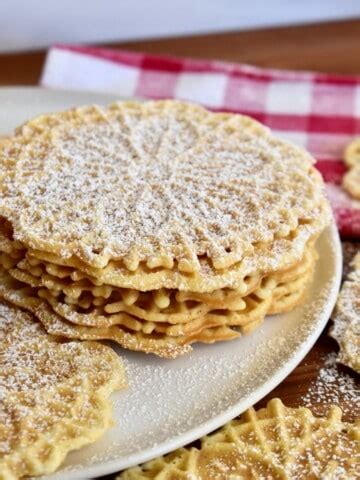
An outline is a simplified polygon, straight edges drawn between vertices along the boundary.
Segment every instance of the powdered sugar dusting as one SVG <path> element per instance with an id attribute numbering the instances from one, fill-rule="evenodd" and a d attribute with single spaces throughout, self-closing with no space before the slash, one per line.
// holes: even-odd
<path id="1" fill-rule="evenodd" d="M 271 241 L 276 234 L 284 235 L 301 223 L 309 223 L 319 217 L 319 204 L 323 198 L 322 183 L 312 166 L 312 160 L 308 154 L 282 141 L 274 139 L 267 130 L 248 118 L 212 114 L 199 107 L 169 101 L 140 104 L 119 104 L 105 109 L 90 107 L 29 121 L 1 151 L 1 164 L 7 173 L 2 180 L 0 211 L 14 225 L 15 237 L 27 245 L 59 253 L 65 258 L 75 254 L 88 262 L 106 262 L 111 258 L 136 258 L 140 261 L 164 254 L 179 259 L 194 260 L 194 256 L 206 255 L 214 259 L 226 257 L 229 251 L 239 259 L 254 243 Z M 323 227 L 314 222 L 312 234 Z"/>
<path id="2" fill-rule="evenodd" d="M 54 471 L 69 451 L 96 440 L 110 424 L 110 405 L 107 399 L 113 391 L 124 386 L 124 375 L 120 361 L 111 349 L 97 343 L 64 341 L 48 335 L 32 316 L 4 303 L 0 303 L 0 423 L 1 427 L 0 444 L 0 474 L 5 478 L 17 478 Z"/>
<path id="3" fill-rule="evenodd" d="M 330 408 L 325 418 L 318 418 L 303 408 L 286 408 L 279 399 L 275 398 L 269 401 L 265 409 L 249 411 L 240 418 L 227 424 L 223 428 L 201 440 L 201 446 L 174 452 L 167 456 L 158 458 L 143 465 L 123 472 L 116 480 L 127 480 L 144 478 L 176 478 L 180 471 L 182 478 L 190 480 L 251 479 L 263 479 L 284 478 L 294 480 L 303 480 L 307 478 L 355 478 L 357 471 L 354 458 L 360 450 L 356 439 L 355 426 L 341 422 L 341 412 L 335 407 Z"/>
<path id="4" fill-rule="evenodd" d="M 340 346 L 338 361 L 350 367 L 360 374 L 360 247 L 356 247 L 358 252 L 350 262 L 350 267 L 345 282 L 344 282 L 339 295 L 336 307 L 332 316 L 334 324 L 330 332 L 331 336 L 336 339 Z"/>
<path id="5" fill-rule="evenodd" d="M 323 414 L 324 408 L 334 405 L 341 405 L 343 412 L 349 417 L 355 419 L 360 416 L 360 386 L 357 380 L 342 370 L 337 365 L 337 354 L 331 351 L 324 359 L 324 366 L 320 369 L 317 377 L 311 384 L 307 393 L 301 398 L 304 405 L 309 407 L 314 413 Z"/>
<path id="6" fill-rule="evenodd" d="M 60 341 L 46 333 L 42 326 L 38 323 L 32 315 L 24 312 L 17 308 L 0 302 L 0 399 L 4 400 L 11 393 L 24 392 L 28 394 L 38 392 L 43 388 L 49 388 L 61 381 L 65 381 L 78 373 L 79 369 L 83 369 L 85 376 L 90 371 L 97 368 L 105 373 L 111 368 L 111 359 L 115 357 L 110 350 L 100 345 L 70 341 Z"/>

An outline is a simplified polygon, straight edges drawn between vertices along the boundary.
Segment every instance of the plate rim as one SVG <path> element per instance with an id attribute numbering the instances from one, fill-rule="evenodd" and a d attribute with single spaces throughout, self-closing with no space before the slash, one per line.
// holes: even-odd
<path id="1" fill-rule="evenodd" d="M 88 477 L 95 477 L 114 473 L 148 461 L 155 457 L 163 455 L 195 440 L 222 426 L 262 399 L 284 380 L 304 358 L 314 345 L 324 329 L 329 319 L 335 303 L 340 286 L 342 274 L 342 253 L 340 237 L 334 219 L 332 219 L 332 223 L 327 227 L 330 242 L 334 252 L 334 277 L 327 301 L 314 329 L 297 351 L 280 369 L 277 373 L 263 383 L 261 387 L 220 414 L 181 434 L 176 436 L 171 440 L 140 451 L 119 460 L 110 460 L 94 465 L 81 468 L 77 471 L 61 470 L 42 478 L 50 480 L 58 478 L 63 474 L 67 480 L 79 480 Z M 108 102 L 114 101 L 117 97 L 120 100 L 125 98 L 111 93 L 102 93 L 89 90 L 59 89 L 54 89 L 32 86 L 0 86 L 0 94 L 9 94 L 9 96 L 16 96 L 16 101 L 19 102 L 19 95 L 28 95 L 32 93 L 48 95 L 77 95 L 85 97 L 93 96 Z"/>

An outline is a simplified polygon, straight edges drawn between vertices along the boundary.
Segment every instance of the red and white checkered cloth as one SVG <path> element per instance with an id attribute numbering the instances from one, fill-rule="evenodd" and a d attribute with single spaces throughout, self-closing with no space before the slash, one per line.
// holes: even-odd
<path id="1" fill-rule="evenodd" d="M 117 94 L 121 97 L 164 98 L 177 98 L 200 103 L 213 110 L 243 113 L 251 116 L 272 128 L 275 133 L 308 149 L 317 160 L 317 166 L 326 181 L 327 190 L 342 237 L 360 238 L 360 202 L 351 199 L 341 188 L 341 179 L 345 171 L 341 156 L 345 145 L 356 135 L 360 135 L 360 76 L 345 76 L 263 69 L 250 66 L 223 62 L 173 58 L 125 51 L 73 46 L 55 46 L 49 52 L 41 81 L 42 86 L 95 91 Z"/>

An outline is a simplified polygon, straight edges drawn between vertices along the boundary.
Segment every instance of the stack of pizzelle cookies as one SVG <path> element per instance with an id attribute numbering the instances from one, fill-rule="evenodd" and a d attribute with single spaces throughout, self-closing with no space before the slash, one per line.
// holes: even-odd
<path id="1" fill-rule="evenodd" d="M 70 338 L 87 339 L 111 339 L 126 348 L 172 358 L 190 351 L 193 342 L 211 343 L 235 338 L 256 328 L 267 314 L 288 311 L 300 302 L 311 279 L 316 261 L 315 242 L 331 218 L 323 190 L 323 182 L 313 166 L 313 159 L 304 151 L 272 136 L 268 129 L 246 116 L 210 112 L 200 107 L 176 101 L 152 102 L 118 102 L 107 107 L 91 106 L 39 117 L 26 123 L 0 144 L 0 233 L 1 268 L 0 297 L 34 313 L 50 333 Z"/>

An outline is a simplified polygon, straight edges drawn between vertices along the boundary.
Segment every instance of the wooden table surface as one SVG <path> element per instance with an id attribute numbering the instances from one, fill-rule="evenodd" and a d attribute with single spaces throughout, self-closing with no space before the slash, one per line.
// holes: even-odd
<path id="1" fill-rule="evenodd" d="M 304 69 L 325 72 L 352 74 L 360 74 L 360 20 L 285 28 L 210 35 L 115 44 L 109 46 L 157 54 L 165 54 L 198 58 L 210 58 L 254 64 L 259 66 L 289 69 Z M 34 85 L 38 83 L 45 55 L 44 51 L 35 53 L 5 54 L 0 54 L 0 85 Z"/>
<path id="2" fill-rule="evenodd" d="M 360 20 L 353 21 L 257 31 L 242 32 L 138 42 L 110 45 L 136 51 L 144 51 L 156 54 L 164 54 L 202 58 L 213 58 L 239 62 L 244 62 L 260 66 L 293 69 L 307 69 L 324 72 L 332 72 L 350 74 L 360 74 Z M 279 396 L 288 406 L 295 406 L 304 403 L 303 398 L 310 388 L 317 390 L 314 383 L 323 365 L 326 355 L 337 350 L 336 342 L 330 339 L 325 332 L 304 360 L 281 385 L 274 390 L 261 404 L 272 397 Z M 0 85 L 37 85 L 45 56 L 45 52 L 0 55 Z M 339 395 L 338 403 L 345 408 L 345 418 L 350 419 L 360 414 L 359 405 L 350 405 L 343 395 Z M 313 408 L 319 413 L 326 411 L 328 405 L 320 399 L 319 403 L 314 399 Z M 355 379 L 355 375 L 348 369 L 340 368 L 340 372 L 346 373 Z"/>

